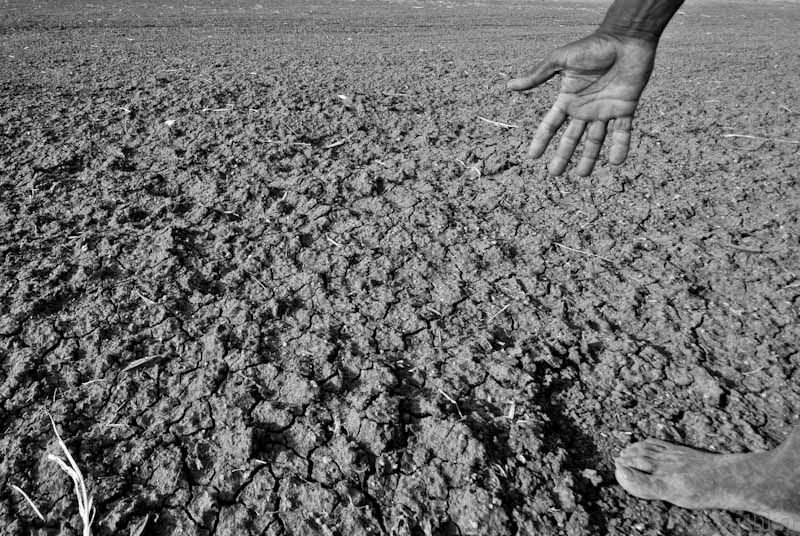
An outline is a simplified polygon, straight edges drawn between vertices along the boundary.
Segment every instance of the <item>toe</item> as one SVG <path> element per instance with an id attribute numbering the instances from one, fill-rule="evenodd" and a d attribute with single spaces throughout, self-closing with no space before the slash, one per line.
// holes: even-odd
<path id="1" fill-rule="evenodd" d="M 673 444 L 665 441 L 653 438 L 647 438 L 642 442 L 648 449 L 657 450 L 663 450 L 673 448 L 674 446 Z"/>
<path id="2" fill-rule="evenodd" d="M 645 442 L 638 442 L 628 446 L 620 452 L 620 457 L 634 457 L 643 455 L 647 452 L 647 448 Z"/>
<path id="3" fill-rule="evenodd" d="M 679 467 L 691 462 L 699 457 L 706 457 L 707 454 L 688 447 L 656 439 L 648 438 L 642 444 L 641 450 L 646 453 L 659 465 L 668 465 L 671 467 Z"/>
<path id="4" fill-rule="evenodd" d="M 654 472 L 655 468 L 655 461 L 650 457 L 645 454 L 639 454 L 635 455 L 621 455 L 615 459 L 616 466 L 623 466 L 636 469 L 648 473 Z"/>
<path id="5" fill-rule="evenodd" d="M 662 479 L 628 466 L 618 463 L 616 465 L 615 475 L 618 482 L 627 492 L 637 497 L 644 499 L 655 499 L 663 497 L 665 485 Z"/>

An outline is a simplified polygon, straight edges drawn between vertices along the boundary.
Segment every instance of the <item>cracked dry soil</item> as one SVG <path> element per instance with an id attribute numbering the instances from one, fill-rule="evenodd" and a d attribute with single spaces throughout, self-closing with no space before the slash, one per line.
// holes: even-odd
<path id="1" fill-rule="evenodd" d="M 230 1 L 200 4 L 52 2 L 48 5 L 5 0 L 0 18 L 0 534 L 80 534 L 72 483 L 44 455 L 56 447 L 45 411 L 53 414 L 98 503 L 94 534 L 128 535 L 146 519 L 145 535 L 731 535 L 787 533 L 754 517 L 722 512 L 692 512 L 628 497 L 614 482 L 611 458 L 625 444 L 651 435 L 723 452 L 775 447 L 800 412 L 797 144 L 724 135 L 740 133 L 784 140 L 798 138 L 798 4 L 689 2 L 663 38 L 655 74 L 639 113 L 631 160 L 619 169 L 602 164 L 592 178 L 545 178 L 545 165 L 520 156 L 556 85 L 522 96 L 505 92 L 504 77 L 529 67 L 544 51 L 590 32 L 603 15 L 604 4 L 553 2 Z M 39 520 L 11 484 L 28 492 L 46 519 Z M 478 116 L 523 127 L 500 130 Z"/>

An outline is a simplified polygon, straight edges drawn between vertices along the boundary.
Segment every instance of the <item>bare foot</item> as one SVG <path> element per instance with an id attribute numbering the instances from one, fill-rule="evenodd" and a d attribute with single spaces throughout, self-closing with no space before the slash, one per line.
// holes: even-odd
<path id="1" fill-rule="evenodd" d="M 794 530 L 800 531 L 800 428 L 798 428 L 783 445 L 775 450 L 761 453 L 724 455 L 704 452 L 658 440 L 650 439 L 631 445 L 622 451 L 616 461 L 616 479 L 626 491 L 639 498 L 663 500 L 688 509 L 709 509 L 742 510 L 761 515 Z"/>

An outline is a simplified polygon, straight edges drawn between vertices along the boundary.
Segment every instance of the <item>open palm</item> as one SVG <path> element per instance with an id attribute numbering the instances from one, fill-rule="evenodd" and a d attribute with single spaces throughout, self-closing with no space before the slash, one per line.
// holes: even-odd
<path id="1" fill-rule="evenodd" d="M 656 44 L 642 39 L 624 38 L 598 32 L 555 50 L 530 73 L 508 82 L 509 89 L 520 91 L 531 89 L 545 82 L 558 73 L 562 74 L 561 89 L 556 101 L 542 120 L 535 134 L 528 153 L 536 159 L 543 154 L 551 139 L 568 117 L 572 118 L 562 136 L 557 150 L 549 165 L 550 174 L 556 176 L 562 174 L 581 139 L 586 134 L 582 156 L 577 168 L 577 174 L 585 176 L 592 172 L 609 128 L 609 122 L 613 121 L 612 145 L 609 155 L 609 162 L 616 165 L 623 163 L 627 157 L 633 116 L 653 68 Z"/>

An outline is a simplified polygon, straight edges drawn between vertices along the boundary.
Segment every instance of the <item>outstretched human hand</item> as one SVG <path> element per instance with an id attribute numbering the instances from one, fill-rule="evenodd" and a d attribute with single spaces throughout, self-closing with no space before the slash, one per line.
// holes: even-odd
<path id="1" fill-rule="evenodd" d="M 529 156 L 539 158 L 544 152 L 554 134 L 569 117 L 571 121 L 564 132 L 555 155 L 550 162 L 549 171 L 552 176 L 562 175 L 585 131 L 586 133 L 582 156 L 576 172 L 583 177 L 591 174 L 609 128 L 609 122 L 613 120 L 613 131 L 609 160 L 611 164 L 618 165 L 624 162 L 628 154 L 633 116 L 653 68 L 657 42 L 631 37 L 621 37 L 598 31 L 582 39 L 555 50 L 527 75 L 509 81 L 508 88 L 517 91 L 524 91 L 538 86 L 558 73 L 562 74 L 561 88 L 557 99 L 538 127 L 528 152 Z"/>

